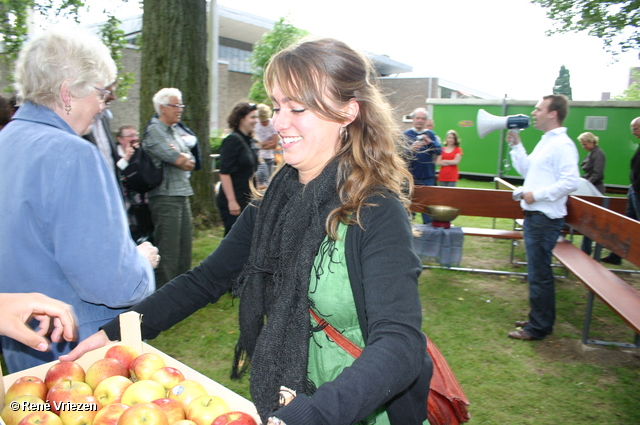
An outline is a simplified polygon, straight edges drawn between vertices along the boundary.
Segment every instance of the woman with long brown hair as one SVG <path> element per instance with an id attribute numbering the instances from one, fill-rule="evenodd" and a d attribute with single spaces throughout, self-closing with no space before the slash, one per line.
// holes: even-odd
<path id="1" fill-rule="evenodd" d="M 152 338 L 207 303 L 214 302 L 230 288 L 239 298 L 240 335 L 235 354 L 234 375 L 241 376 L 251 366 L 250 392 L 264 424 L 350 424 L 359 423 L 394 424 L 423 424 L 427 419 L 426 401 L 432 370 L 431 358 L 426 353 L 417 283 L 422 267 L 412 248 L 412 235 L 408 211 L 411 179 L 402 156 L 404 142 L 375 83 L 374 68 L 365 57 L 338 40 L 322 39 L 302 42 L 276 54 L 265 71 L 265 84 L 274 106 L 273 125 L 280 135 L 286 164 L 274 176 L 264 195 L 243 211 L 226 238 L 200 266 L 168 284 L 133 309 L 144 314 L 143 338 Z M 119 338 L 118 322 L 114 320 L 92 343 L 64 358 L 69 360 L 86 350 Z M 356 360 L 324 332 L 329 324 L 361 349 L 361 354 Z"/>

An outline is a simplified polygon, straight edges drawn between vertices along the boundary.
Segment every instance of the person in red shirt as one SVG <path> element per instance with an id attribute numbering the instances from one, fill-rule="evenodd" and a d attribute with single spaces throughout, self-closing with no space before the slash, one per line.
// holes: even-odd
<path id="1" fill-rule="evenodd" d="M 445 145 L 442 149 L 441 153 L 437 158 L 436 165 L 441 166 L 437 180 L 439 186 L 446 186 L 455 187 L 459 178 L 459 172 L 458 165 L 464 152 L 460 147 L 460 140 L 456 130 L 449 130 L 446 136 Z"/>

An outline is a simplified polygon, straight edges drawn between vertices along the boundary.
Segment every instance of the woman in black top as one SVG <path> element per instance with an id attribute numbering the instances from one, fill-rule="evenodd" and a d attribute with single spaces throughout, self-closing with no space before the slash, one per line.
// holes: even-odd
<path id="1" fill-rule="evenodd" d="M 231 290 L 239 299 L 239 335 L 233 362 L 233 377 L 240 377 L 249 370 L 251 399 L 264 425 L 349 425 L 353 424 L 420 425 L 427 423 L 427 397 L 433 369 L 422 328 L 422 308 L 418 292 L 418 279 L 423 267 L 413 250 L 408 208 L 411 203 L 412 180 L 403 156 L 405 145 L 389 107 L 378 88 L 372 63 L 361 53 L 334 39 L 314 39 L 294 44 L 276 54 L 266 68 L 264 82 L 273 105 L 273 124 L 281 139 L 285 164 L 274 174 L 265 192 L 242 212 L 230 232 L 214 252 L 197 267 L 175 279 L 131 309 L 143 315 L 141 326 L 142 339 L 150 339 Z M 112 321 L 61 360 L 74 360 L 84 352 L 120 338 L 118 319 Z M 326 335 L 324 325 L 314 322 L 310 310 L 363 349 L 356 359 Z"/>
<path id="2" fill-rule="evenodd" d="M 244 102 L 236 105 L 228 117 L 228 126 L 234 131 L 223 140 L 220 152 L 219 164 L 221 187 L 217 196 L 216 203 L 224 223 L 226 236 L 242 211 L 247 205 L 251 198 L 250 182 L 257 168 L 258 161 L 252 137 L 254 127 L 258 121 L 257 106 L 253 104 Z"/>

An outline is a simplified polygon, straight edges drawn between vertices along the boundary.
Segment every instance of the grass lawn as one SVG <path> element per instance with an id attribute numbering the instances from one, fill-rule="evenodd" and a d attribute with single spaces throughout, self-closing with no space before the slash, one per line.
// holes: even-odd
<path id="1" fill-rule="evenodd" d="M 572 276 L 556 279 L 557 317 L 554 334 L 542 341 L 529 342 L 507 339 L 507 333 L 514 330 L 513 321 L 525 319 L 528 311 L 527 286 L 523 277 L 464 272 L 433 268 L 424 270 L 419 280 L 419 291 L 423 307 L 423 329 L 445 356 L 470 401 L 471 424 L 640 424 L 640 358 L 638 350 L 607 347 L 583 347 L 580 342 L 587 292 L 583 285 Z M 248 379 L 238 382 L 229 380 L 233 349 L 238 335 L 237 316 L 237 302 L 226 294 L 220 301 L 199 311 L 149 343 L 249 399 Z M 461 267 L 502 270 L 527 271 L 524 267 L 510 263 L 511 241 L 468 236 L 465 240 Z M 607 307 L 596 300 L 591 337 L 632 343 L 634 333 Z M 194 265 L 198 264 L 220 241 L 222 228 L 198 233 L 194 242 Z M 453 223 L 458 226 L 493 227 L 493 219 L 460 216 Z M 493 183 L 462 180 L 458 186 L 493 188 Z M 621 274 L 622 278 L 640 289 L 640 276 Z M 514 226 L 512 220 L 496 220 L 495 227 L 510 229 Z M 516 261 L 524 261 L 524 250 L 521 243 L 514 249 Z M 622 267 L 638 269 L 625 262 Z"/>

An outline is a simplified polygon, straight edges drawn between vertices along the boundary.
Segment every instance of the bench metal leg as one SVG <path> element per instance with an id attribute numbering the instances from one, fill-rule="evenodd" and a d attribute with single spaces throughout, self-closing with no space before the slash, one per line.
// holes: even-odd
<path id="1" fill-rule="evenodd" d="M 461 271 L 479 273 L 491 274 L 504 275 L 508 275 L 527 276 L 527 272 L 520 272 L 497 270 L 482 269 L 459 267 L 455 267 L 432 265 L 427 265 L 423 264 L 422 269 L 442 269 L 456 271 Z"/>
<path id="2" fill-rule="evenodd" d="M 593 308 L 593 304 L 595 296 L 593 292 L 589 292 L 588 297 L 586 312 L 582 335 L 582 343 L 584 344 L 608 346 L 612 345 L 617 346 L 623 348 L 640 348 L 640 336 L 636 332 L 634 335 L 634 343 L 623 343 L 607 341 L 593 340 L 588 338 L 590 328 L 590 324 Z"/>

